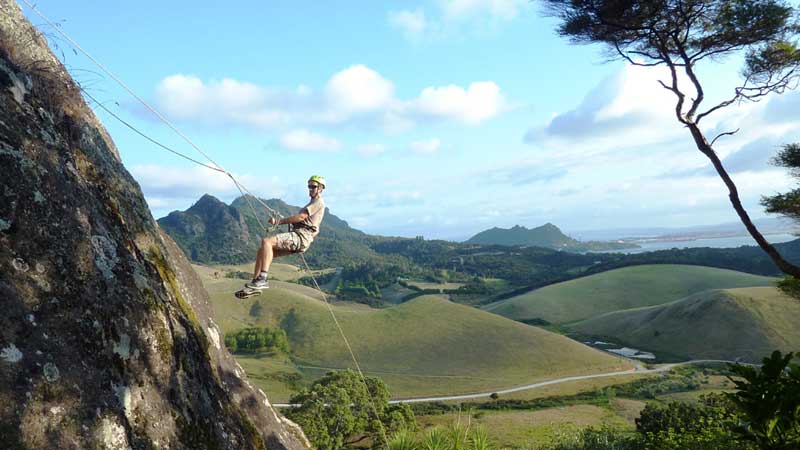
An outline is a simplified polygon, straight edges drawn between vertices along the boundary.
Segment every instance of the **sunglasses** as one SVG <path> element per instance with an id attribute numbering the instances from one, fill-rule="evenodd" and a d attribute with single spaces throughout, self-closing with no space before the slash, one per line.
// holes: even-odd
<path id="1" fill-rule="evenodd" d="M 319 187 L 319 185 L 309 185 L 307 186 L 309 190 L 314 189 L 320 188 Z"/>

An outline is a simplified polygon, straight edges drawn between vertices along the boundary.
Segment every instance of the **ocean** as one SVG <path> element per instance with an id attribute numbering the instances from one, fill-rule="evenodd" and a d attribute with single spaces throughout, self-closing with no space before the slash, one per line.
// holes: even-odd
<path id="1" fill-rule="evenodd" d="M 739 236 L 712 238 L 703 238 L 690 240 L 672 241 L 652 241 L 637 243 L 641 248 L 617 250 L 613 251 L 619 253 L 633 254 L 661 250 L 677 248 L 677 249 L 702 247 L 721 248 L 735 248 L 743 246 L 757 246 L 756 242 L 748 235 L 746 236 Z M 791 234 L 772 234 L 764 236 L 768 242 L 774 244 L 796 240 L 798 236 Z"/>

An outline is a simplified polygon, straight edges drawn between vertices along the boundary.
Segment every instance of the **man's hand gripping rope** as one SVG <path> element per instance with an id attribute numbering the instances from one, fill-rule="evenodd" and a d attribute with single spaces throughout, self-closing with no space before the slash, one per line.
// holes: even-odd
<path id="1" fill-rule="evenodd" d="M 268 225 L 269 226 L 265 227 L 266 234 L 269 234 L 277 230 L 280 224 L 280 220 L 284 217 L 275 211 L 271 211 L 271 216 L 268 220 Z"/>

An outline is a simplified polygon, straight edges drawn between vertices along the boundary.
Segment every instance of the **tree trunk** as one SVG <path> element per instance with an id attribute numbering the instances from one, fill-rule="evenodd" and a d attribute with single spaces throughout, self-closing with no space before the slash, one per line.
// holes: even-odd
<path id="1" fill-rule="evenodd" d="M 697 124 L 690 121 L 687 125 L 691 132 L 698 149 L 710 159 L 715 169 L 729 190 L 729 199 L 734 209 L 750 234 L 758 244 L 770 257 L 782 272 L 793 277 L 800 279 L 800 267 L 797 266 L 785 260 L 775 248 L 763 236 L 755 226 L 746 211 L 742 205 L 736 186 L 723 166 L 719 158 L 700 130 Z"/>

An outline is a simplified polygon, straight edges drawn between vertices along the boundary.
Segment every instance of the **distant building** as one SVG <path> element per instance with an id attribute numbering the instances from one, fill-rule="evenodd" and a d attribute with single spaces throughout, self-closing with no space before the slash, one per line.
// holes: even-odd
<path id="1" fill-rule="evenodd" d="M 636 349 L 625 347 L 617 349 L 608 349 L 608 351 L 625 357 L 639 359 L 655 359 L 655 355 L 651 353 L 647 352 L 642 352 Z"/>

